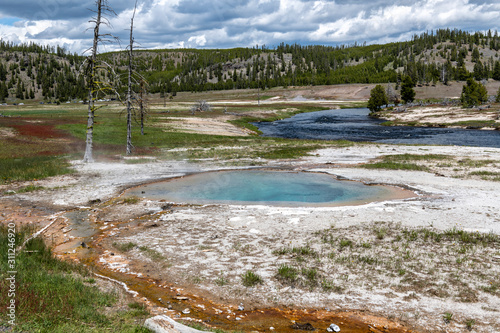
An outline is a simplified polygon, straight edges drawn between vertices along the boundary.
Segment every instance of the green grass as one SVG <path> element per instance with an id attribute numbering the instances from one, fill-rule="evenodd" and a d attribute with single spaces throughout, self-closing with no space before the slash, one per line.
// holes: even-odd
<path id="1" fill-rule="evenodd" d="M 277 278 L 282 281 L 289 282 L 293 282 L 297 279 L 298 275 L 298 270 L 295 268 L 291 266 L 284 264 L 278 268 Z"/>
<path id="2" fill-rule="evenodd" d="M 153 249 L 149 249 L 149 248 L 145 246 L 143 246 L 139 247 L 140 252 L 141 251 L 152 260 L 155 261 L 160 261 L 165 259 L 165 257 L 159 252 Z"/>
<path id="3" fill-rule="evenodd" d="M 285 247 L 274 252 L 274 254 L 279 255 L 289 254 L 293 254 L 301 256 L 306 256 L 317 257 L 318 253 L 313 249 L 310 246 L 306 245 L 308 246 L 294 247 Z"/>
<path id="4" fill-rule="evenodd" d="M 0 158 L 0 184 L 3 184 L 15 181 L 32 181 L 49 177 L 54 176 L 71 173 L 73 171 L 69 168 L 69 164 L 62 157 L 40 156 L 36 156 L 34 157 L 6 158 Z"/>
<path id="5" fill-rule="evenodd" d="M 138 245 L 137 244 L 132 242 L 124 243 L 119 243 L 113 242 L 113 247 L 122 252 L 128 252 Z"/>
<path id="6" fill-rule="evenodd" d="M 27 193 L 36 191 L 41 190 L 45 189 L 44 188 L 43 186 L 29 185 L 17 191 L 17 193 Z"/>
<path id="7" fill-rule="evenodd" d="M 2 112 L 3 115 L 8 116 L 32 116 L 47 115 L 51 117 L 57 116 L 60 115 L 66 115 L 70 114 L 71 111 L 67 110 L 62 110 L 54 108 L 50 109 L 35 109 L 24 108 L 14 111 L 12 111 Z"/>
<path id="8" fill-rule="evenodd" d="M 227 121 L 230 123 L 239 127 L 248 129 L 254 132 L 259 135 L 263 133 L 258 129 L 259 128 L 255 125 L 251 123 L 262 121 L 261 120 L 260 118 L 254 117 L 245 116 L 234 120 Z"/>
<path id="9" fill-rule="evenodd" d="M 449 126 L 456 126 L 472 128 L 495 128 L 499 126 L 500 126 L 500 123 L 493 120 L 470 120 L 468 121 L 462 121 L 449 124 Z"/>
<path id="10" fill-rule="evenodd" d="M 414 154 L 403 154 L 399 155 L 390 155 L 384 156 L 378 161 L 371 163 L 366 164 L 361 167 L 371 169 L 379 169 L 400 170 L 423 171 L 429 171 L 429 168 L 423 165 L 414 162 L 423 162 L 431 160 L 438 161 L 449 159 L 450 157 L 445 155 L 433 154 L 418 155 Z"/>
<path id="11" fill-rule="evenodd" d="M 223 275 L 222 271 L 215 281 L 215 284 L 219 286 L 224 286 L 228 284 L 229 284 L 229 280 Z"/>
<path id="12" fill-rule="evenodd" d="M 16 324 L 14 332 L 108 332 L 112 331 L 129 333 L 136 332 L 146 333 L 151 331 L 136 324 L 136 320 L 144 318 L 144 312 L 136 313 L 129 311 L 123 311 L 113 308 L 117 300 L 117 296 L 115 292 L 106 293 L 101 291 L 94 285 L 85 284 L 91 274 L 83 265 L 60 261 L 54 257 L 41 238 L 35 238 L 27 242 L 23 251 L 18 252 L 16 258 Z M 0 235 L 1 270 L 0 279 L 0 311 L 5 314 L 7 305 L 10 300 L 8 296 L 9 285 L 6 279 L 8 270 L 12 270 L 7 265 L 8 241 L 7 230 L 4 226 L 0 226 Z M 23 228 L 14 235 L 18 246 L 33 230 Z M 0 316 L 0 327 L 10 327 L 6 316 Z"/>
<path id="13" fill-rule="evenodd" d="M 252 271 L 249 270 L 241 276 L 243 285 L 247 287 L 252 287 L 258 285 L 256 284 L 261 284 L 263 283 L 263 279 L 257 274 Z"/>

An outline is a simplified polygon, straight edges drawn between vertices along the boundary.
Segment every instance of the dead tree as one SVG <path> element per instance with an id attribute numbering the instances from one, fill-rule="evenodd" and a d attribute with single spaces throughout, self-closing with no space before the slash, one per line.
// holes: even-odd
<path id="1" fill-rule="evenodd" d="M 97 110 L 95 103 L 99 93 L 105 91 L 108 85 L 100 81 L 98 77 L 98 71 L 100 67 L 97 62 L 98 45 L 110 37 L 112 35 L 106 34 L 101 34 L 100 31 L 101 24 L 110 25 L 106 16 L 111 14 L 116 15 L 109 5 L 107 0 L 96 0 L 96 6 L 97 8 L 95 17 L 89 21 L 94 24 L 93 46 L 86 51 L 90 51 L 90 55 L 86 60 L 86 73 L 88 89 L 88 94 L 89 98 L 88 103 L 88 117 L 86 137 L 86 147 L 83 161 L 87 163 L 93 162 L 93 136 L 95 112 Z"/>
<path id="2" fill-rule="evenodd" d="M 126 155 L 131 155 L 133 147 L 132 142 L 132 91 L 133 57 L 133 45 L 134 41 L 133 34 L 133 23 L 136 10 L 136 6 L 131 19 L 130 34 L 130 40 L 128 56 L 129 54 L 128 77 L 127 104 L 127 138 Z"/>
<path id="3" fill-rule="evenodd" d="M 144 135 L 144 123 L 148 108 L 147 97 L 146 99 L 148 87 L 147 81 L 133 69 L 133 52 L 134 48 L 133 27 L 137 4 L 137 0 L 136 2 L 131 20 L 130 33 L 130 42 L 128 50 L 129 59 L 128 70 L 128 86 L 126 99 L 127 119 L 127 141 L 126 154 L 130 155 L 133 149 L 132 138 L 132 118 L 140 118 L 141 135 Z M 135 94 L 133 87 L 135 86 L 139 86 L 139 92 Z"/>
<path id="4" fill-rule="evenodd" d="M 196 113 L 194 112 L 203 112 L 212 111 L 212 108 L 210 104 L 204 100 L 201 100 L 197 102 L 193 105 L 190 110 L 193 115 Z"/>

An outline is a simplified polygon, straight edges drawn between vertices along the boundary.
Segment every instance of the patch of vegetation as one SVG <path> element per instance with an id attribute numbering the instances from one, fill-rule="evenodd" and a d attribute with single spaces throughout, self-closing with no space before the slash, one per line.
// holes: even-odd
<path id="1" fill-rule="evenodd" d="M 201 323 L 191 321 L 179 320 L 179 322 L 188 327 L 205 332 L 224 333 L 226 333 L 227 332 L 221 329 L 215 329 L 208 327 L 205 325 Z"/>
<path id="2" fill-rule="evenodd" d="M 321 287 L 325 292 L 329 292 L 342 293 L 344 289 L 344 288 L 341 287 L 335 284 L 334 283 L 333 281 L 329 280 L 323 280 L 321 283 Z"/>
<path id="3" fill-rule="evenodd" d="M 456 126 L 465 127 L 470 129 L 491 128 L 495 128 L 499 126 L 500 126 L 500 123 L 497 122 L 493 120 L 468 120 L 470 121 L 465 121 L 455 122 L 447 125 L 450 126 Z"/>
<path id="4" fill-rule="evenodd" d="M 475 320 L 473 319 L 467 319 L 465 322 L 466 328 L 470 331 L 472 330 L 475 323 Z"/>
<path id="5" fill-rule="evenodd" d="M 62 157 L 42 156 L 35 157 L 5 158 L 0 158 L 0 184 L 4 184 L 16 181 L 33 181 L 53 176 L 71 173 L 73 171 L 69 168 L 69 164 Z"/>
<path id="6" fill-rule="evenodd" d="M 254 132 L 255 132 L 255 135 L 261 135 L 262 133 L 258 128 L 257 126 L 253 124 L 262 120 L 261 118 L 245 116 L 237 119 L 228 121 L 230 123 L 239 127 L 244 128 L 245 128 Z"/>
<path id="7" fill-rule="evenodd" d="M 310 286 L 314 286 L 317 284 L 317 280 L 319 276 L 319 274 L 316 268 L 304 268 L 301 270 L 301 274 L 306 278 L 307 282 Z"/>
<path id="8" fill-rule="evenodd" d="M 381 160 L 371 163 L 366 164 L 362 166 L 363 168 L 372 169 L 404 170 L 421 171 L 430 171 L 429 167 L 414 162 L 431 161 L 429 160 L 438 161 L 449 159 L 449 156 L 436 154 L 427 154 L 423 155 L 411 154 L 402 154 L 400 155 L 387 155 L 382 157 Z"/>
<path id="9" fill-rule="evenodd" d="M 113 242 L 112 245 L 118 250 L 122 252 L 128 252 L 137 246 L 137 244 L 132 242 L 125 243 L 121 243 Z"/>
<path id="10" fill-rule="evenodd" d="M 497 255 L 500 242 L 500 236 L 492 233 L 471 232 L 456 228 L 443 231 L 431 228 L 407 228 L 400 225 L 382 222 L 376 222 L 372 224 L 360 227 L 336 228 L 332 227 L 312 234 L 306 241 L 315 244 L 315 256 L 296 255 L 289 258 L 281 257 L 276 276 L 281 283 L 312 289 L 319 287 L 325 292 L 344 292 L 350 285 L 369 289 L 374 288 L 388 288 L 398 292 L 412 290 L 416 297 L 423 295 L 440 298 L 452 298 L 462 302 L 478 302 L 480 290 L 495 295 L 499 295 L 500 285 L 490 278 L 496 274 L 496 269 L 487 265 L 492 255 Z M 292 248 L 285 247 L 274 251 L 276 255 L 286 255 L 295 254 Z M 464 282 L 460 278 L 469 274 L 478 278 L 473 282 Z M 487 270 L 478 275 L 478 267 Z M 358 245 L 351 239 L 359 240 Z M 393 280 L 400 281 L 394 284 Z M 291 261 L 298 258 L 302 260 Z"/>
<path id="11" fill-rule="evenodd" d="M 84 284 L 89 281 L 90 272 L 82 265 L 58 260 L 53 256 L 51 251 L 41 238 L 34 238 L 27 242 L 23 251 L 18 252 L 16 258 L 16 325 L 15 330 L 21 332 L 102 332 L 150 333 L 153 332 L 137 324 L 135 321 L 144 319 L 144 313 L 132 313 L 120 311 L 112 308 L 117 299 L 117 294 L 101 292 L 95 285 Z M 6 307 L 10 300 L 8 296 L 9 285 L 6 272 L 11 270 L 7 265 L 8 243 L 8 235 L 6 227 L 2 225 L 0 229 L 0 265 L 1 269 L 0 280 L 0 311 L 7 314 Z M 27 228 L 21 228 L 14 236 L 18 247 L 34 230 Z M 9 328 L 8 318 L 4 315 L 0 319 L 0 327 Z"/>
<path id="12" fill-rule="evenodd" d="M 17 191 L 17 193 L 27 193 L 41 190 L 46 189 L 42 186 L 38 186 L 31 184 Z"/>
<path id="13" fill-rule="evenodd" d="M 128 306 L 131 310 L 127 313 L 128 316 L 133 317 L 145 317 L 149 315 L 149 311 L 147 309 L 146 305 L 138 302 L 131 302 L 133 303 L 129 303 Z"/>
<path id="14" fill-rule="evenodd" d="M 225 277 L 223 273 L 221 272 L 215 281 L 215 284 L 219 286 L 223 286 L 229 284 L 229 280 Z"/>
<path id="15" fill-rule="evenodd" d="M 160 261 L 165 259 L 165 257 L 159 252 L 153 249 L 149 249 L 149 248 L 145 246 L 141 246 L 140 248 L 139 246 L 139 250 L 145 253 L 151 260 L 156 261 Z"/>
<path id="16" fill-rule="evenodd" d="M 353 246 L 353 242 L 351 240 L 343 238 L 344 239 L 340 239 L 339 247 L 340 249 L 341 250 L 346 247 L 351 247 Z"/>
<path id="17" fill-rule="evenodd" d="M 295 247 L 285 247 L 273 253 L 277 255 L 292 254 L 303 256 L 308 256 L 315 257 L 319 254 L 318 253 L 308 245 L 307 246 Z"/>
<path id="18" fill-rule="evenodd" d="M 247 287 L 252 287 L 258 284 L 262 284 L 263 283 L 263 279 L 257 274 L 252 271 L 249 270 L 241 276 L 243 285 Z"/>
<path id="19" fill-rule="evenodd" d="M 132 197 L 127 197 L 122 200 L 123 203 L 126 204 L 136 204 L 141 200 L 140 198 L 135 196 L 130 196 Z"/>
<path id="20" fill-rule="evenodd" d="M 284 264 L 278 268 L 277 278 L 282 281 L 290 282 L 294 282 L 297 279 L 298 275 L 298 270 L 295 268 L 291 266 Z"/>
<path id="21" fill-rule="evenodd" d="M 292 147 L 280 148 L 272 149 L 266 152 L 262 152 L 258 154 L 260 158 L 271 159 L 292 159 L 308 155 L 308 153 L 314 150 L 321 148 L 321 146 L 315 146 L 301 147 L 295 146 L 297 147 Z"/>

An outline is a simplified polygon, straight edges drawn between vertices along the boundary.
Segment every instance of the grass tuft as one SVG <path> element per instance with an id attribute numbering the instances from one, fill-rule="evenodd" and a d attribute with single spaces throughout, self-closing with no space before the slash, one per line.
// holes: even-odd
<path id="1" fill-rule="evenodd" d="M 262 284 L 263 283 L 263 279 L 257 274 L 249 270 L 241 276 L 243 285 L 247 287 L 252 287 L 258 284 Z"/>
<path id="2" fill-rule="evenodd" d="M 113 247 L 122 252 L 128 252 L 138 245 L 132 242 L 125 243 L 121 243 L 113 242 Z"/>

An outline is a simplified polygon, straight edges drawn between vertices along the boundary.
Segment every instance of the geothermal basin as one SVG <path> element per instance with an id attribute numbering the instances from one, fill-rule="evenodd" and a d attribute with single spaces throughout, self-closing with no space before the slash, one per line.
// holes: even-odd
<path id="1" fill-rule="evenodd" d="M 125 197 L 137 197 L 178 203 L 201 204 L 231 204 L 285 206 L 328 206 L 357 205 L 371 202 L 407 198 L 416 196 L 413 192 L 392 186 L 376 185 L 369 185 L 359 182 L 340 180 L 331 175 L 321 173 L 305 172 L 294 172 L 259 170 L 238 170 L 200 173 L 132 188 L 126 192 Z"/>

